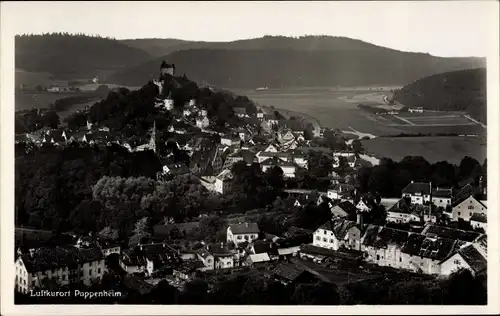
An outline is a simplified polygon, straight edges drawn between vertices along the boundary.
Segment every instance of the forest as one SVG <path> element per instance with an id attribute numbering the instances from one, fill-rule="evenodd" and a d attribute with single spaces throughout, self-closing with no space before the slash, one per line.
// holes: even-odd
<path id="1" fill-rule="evenodd" d="M 15 37 L 15 65 L 17 69 L 33 72 L 45 72 L 50 73 L 56 78 L 68 78 L 72 79 L 93 78 L 101 72 L 110 72 L 120 68 L 145 62 L 151 58 L 149 54 L 139 49 L 128 46 L 114 39 L 80 34 L 56 33 L 37 35 L 19 35 Z"/>
<path id="2" fill-rule="evenodd" d="M 466 112 L 472 117 L 485 124 L 487 123 L 486 88 L 486 68 L 471 69 L 444 73 L 423 78 L 405 86 L 401 90 L 395 91 L 394 98 L 397 101 L 408 107 L 422 106 L 426 109 L 430 110 L 449 111 L 461 111 Z"/>

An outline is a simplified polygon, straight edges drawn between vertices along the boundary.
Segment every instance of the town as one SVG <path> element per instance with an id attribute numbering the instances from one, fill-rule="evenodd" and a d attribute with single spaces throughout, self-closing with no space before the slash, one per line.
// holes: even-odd
<path id="1" fill-rule="evenodd" d="M 444 278 L 466 269 L 474 277 L 485 276 L 487 269 L 487 208 L 485 175 L 478 173 L 477 180 L 465 175 L 457 187 L 443 186 L 431 179 L 414 179 L 402 177 L 401 189 L 392 196 L 384 196 L 385 177 L 361 187 L 357 179 L 372 166 L 358 139 L 346 139 L 339 130 L 316 128 L 306 118 L 287 117 L 271 107 L 256 105 L 245 97 L 231 96 L 231 108 L 207 106 L 220 95 L 214 87 L 194 88 L 186 76 L 177 76 L 175 65 L 162 62 L 159 77 L 151 81 L 144 91 L 155 91 L 154 101 L 146 107 L 157 114 L 154 119 L 139 122 L 147 132 L 142 135 L 125 135 L 126 127 L 107 126 L 94 118 L 101 115 L 98 103 L 73 115 L 64 126 L 42 127 L 43 123 L 23 134 L 16 134 L 16 145 L 25 155 L 68 148 L 116 148 L 131 155 L 151 155 L 161 163 L 153 178 L 141 177 L 120 178 L 106 175 L 92 186 L 92 202 L 114 206 L 116 214 L 128 228 L 123 230 L 111 224 L 97 231 L 58 230 L 57 234 L 46 227 L 16 226 L 16 292 L 26 295 L 36 290 L 66 288 L 77 285 L 81 288 L 104 288 L 136 295 L 148 295 L 166 284 L 183 292 L 192 281 L 203 279 L 209 285 L 205 292 L 216 291 L 213 287 L 218 276 L 251 273 L 286 287 L 319 282 L 338 285 L 368 282 L 383 277 L 407 274 L 413 277 Z M 139 201 L 130 207 L 137 220 L 120 214 L 121 203 L 127 199 Z M 48 112 L 41 110 L 27 112 L 42 123 Z M 142 156 L 146 165 L 150 159 Z"/>

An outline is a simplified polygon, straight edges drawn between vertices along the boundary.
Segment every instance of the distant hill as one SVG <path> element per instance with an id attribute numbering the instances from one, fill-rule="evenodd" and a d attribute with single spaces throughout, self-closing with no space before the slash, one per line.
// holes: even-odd
<path id="1" fill-rule="evenodd" d="M 271 88 L 288 87 L 385 84 L 406 84 L 423 77 L 442 72 L 481 67 L 485 66 L 485 58 L 445 58 L 432 56 L 428 54 L 403 52 L 378 46 L 358 40 L 341 37 L 311 36 L 295 38 L 267 36 L 263 38 L 222 43 L 187 42 L 174 45 L 172 41 L 169 50 L 176 50 L 167 55 L 140 65 L 128 67 L 109 76 L 107 81 L 122 84 L 135 85 L 151 78 L 158 70 L 158 65 L 163 59 L 176 65 L 177 73 L 189 73 L 192 79 L 227 88 L 253 88 L 264 86 Z M 206 46 L 201 48 L 190 48 L 194 46 Z"/>
<path id="2" fill-rule="evenodd" d="M 157 57 L 162 57 L 167 55 L 176 51 L 194 49 L 225 49 L 240 50 L 285 49 L 304 50 L 308 51 L 313 50 L 366 50 L 368 47 L 372 49 L 391 50 L 390 49 L 378 46 L 358 40 L 343 37 L 321 36 L 306 36 L 295 38 L 280 36 L 265 36 L 261 38 L 239 40 L 228 42 L 218 42 L 188 41 L 176 39 L 139 39 L 121 40 L 121 42 L 133 47 L 146 51 L 152 56 Z"/>
<path id="3" fill-rule="evenodd" d="M 395 100 L 407 106 L 422 106 L 426 109 L 454 111 L 465 111 L 474 118 L 484 123 L 487 121 L 486 92 L 486 68 L 477 68 L 443 73 L 423 78 L 405 86 L 400 90 L 395 92 L 394 97 Z"/>
<path id="4" fill-rule="evenodd" d="M 23 35 L 15 37 L 15 63 L 16 69 L 21 69 L 25 71 L 49 73 L 60 78 L 83 78 L 92 77 L 102 73 L 108 73 L 123 67 L 142 63 L 152 58 L 147 52 L 131 47 L 114 39 L 81 35 L 75 35 L 55 33 L 42 35 Z"/>

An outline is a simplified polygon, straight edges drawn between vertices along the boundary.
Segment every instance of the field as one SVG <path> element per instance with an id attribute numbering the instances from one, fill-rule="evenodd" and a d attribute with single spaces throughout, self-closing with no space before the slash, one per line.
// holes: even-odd
<path id="1" fill-rule="evenodd" d="M 462 158 L 467 155 L 478 160 L 481 164 L 487 156 L 485 139 L 481 137 L 452 137 L 380 137 L 369 140 L 362 141 L 363 147 L 369 152 L 382 156 L 390 158 L 395 161 L 399 161 L 406 156 L 421 156 L 431 163 L 439 161 L 447 161 L 455 164 L 459 164 Z"/>
<path id="2" fill-rule="evenodd" d="M 346 89 L 297 89 L 256 91 L 252 90 L 233 90 L 238 94 L 247 96 L 258 104 L 303 113 L 315 118 L 322 127 L 335 128 L 351 133 L 364 136 L 392 136 L 402 134 L 446 134 L 455 133 L 461 135 L 486 135 L 486 129 L 464 117 L 462 113 L 448 112 L 401 113 L 397 115 L 376 115 L 357 107 L 358 104 L 377 106 L 384 106 L 384 95 L 390 95 L 388 89 L 379 90 Z M 485 147 L 478 138 L 461 137 L 451 138 L 440 137 L 436 138 L 387 138 L 383 137 L 365 141 L 365 147 L 370 151 L 381 156 L 402 157 L 409 155 L 420 155 L 431 161 L 442 160 L 458 161 L 466 155 L 482 159 L 486 154 Z M 396 104 L 396 109 L 402 106 Z"/>

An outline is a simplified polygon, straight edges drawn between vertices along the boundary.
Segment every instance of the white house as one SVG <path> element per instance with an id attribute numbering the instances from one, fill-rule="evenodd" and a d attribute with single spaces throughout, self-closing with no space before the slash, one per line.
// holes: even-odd
<path id="1" fill-rule="evenodd" d="M 409 223 L 413 221 L 418 221 L 420 220 L 419 216 L 413 214 L 411 209 L 404 199 L 401 199 L 392 206 L 387 210 L 386 215 L 386 222 L 393 223 L 404 224 Z"/>
<path id="2" fill-rule="evenodd" d="M 204 247 L 197 251 L 196 253 L 198 260 L 199 260 L 203 263 L 204 267 L 199 270 L 205 271 L 208 270 L 214 270 L 215 268 L 215 260 L 213 255 Z"/>
<path id="3" fill-rule="evenodd" d="M 224 169 L 220 174 L 216 176 L 215 183 L 215 191 L 221 194 L 226 194 L 231 191 L 233 176 L 230 170 L 228 169 Z"/>
<path id="4" fill-rule="evenodd" d="M 487 207 L 482 203 L 473 197 L 473 195 L 469 195 L 467 198 L 458 200 L 452 203 L 452 210 L 450 213 L 446 212 L 444 213 L 453 221 L 457 221 L 462 218 L 465 221 L 470 221 L 471 217 L 475 214 L 481 214 L 486 216 L 487 212 Z"/>
<path id="5" fill-rule="evenodd" d="M 187 108 L 183 110 L 183 116 L 186 117 L 191 115 L 191 110 Z"/>
<path id="6" fill-rule="evenodd" d="M 295 177 L 295 173 L 297 168 L 295 164 L 288 162 L 286 162 L 276 157 L 272 158 L 271 158 L 264 160 L 261 164 L 262 171 L 265 172 L 269 169 L 275 167 L 280 167 L 283 172 L 283 176 L 287 178 L 293 178 Z"/>
<path id="7" fill-rule="evenodd" d="M 29 254 L 22 255 L 18 257 L 15 263 L 15 288 L 17 292 L 26 293 L 33 289 L 44 287 L 44 279 L 54 279 L 61 285 L 67 285 L 71 283 L 82 283 L 88 286 L 95 280 L 101 281 L 106 268 L 102 251 L 98 248 L 85 249 L 71 248 L 40 248 L 38 249 L 31 249 Z"/>
<path id="8" fill-rule="evenodd" d="M 277 146 L 273 144 L 269 144 L 263 152 L 271 152 L 276 153 L 278 152 L 278 148 Z"/>
<path id="9" fill-rule="evenodd" d="M 473 213 L 473 214 L 470 219 L 470 225 L 475 229 L 482 228 L 486 233 L 487 229 L 487 216 L 483 214 L 477 213 Z"/>
<path id="10" fill-rule="evenodd" d="M 214 260 L 214 269 L 226 269 L 234 267 L 234 258 L 233 260 L 234 254 L 230 250 L 221 243 L 219 244 L 215 244 L 207 245 L 207 251 L 213 256 Z"/>
<path id="11" fill-rule="evenodd" d="M 313 245 L 319 247 L 336 250 L 343 246 L 350 249 L 360 250 L 361 230 L 356 226 L 356 222 L 338 218 L 340 219 L 333 219 L 320 226 L 313 234 Z"/>
<path id="12" fill-rule="evenodd" d="M 431 194 L 432 192 L 431 183 L 416 182 L 412 181 L 402 190 L 402 198 L 408 197 L 411 198 L 411 204 L 419 204 L 423 205 L 424 203 L 431 202 Z"/>
<path id="13" fill-rule="evenodd" d="M 452 197 L 452 189 L 450 188 L 439 188 L 439 187 L 433 190 L 432 191 L 432 201 L 434 205 L 445 208 L 450 205 L 451 205 Z"/>
<path id="14" fill-rule="evenodd" d="M 481 274 L 485 272 L 487 267 L 487 260 L 476 247 L 472 244 L 466 246 L 461 248 L 441 262 L 440 269 L 440 275 L 449 275 L 458 270 L 462 268 L 466 269 L 471 271 L 473 275 Z"/>
<path id="15" fill-rule="evenodd" d="M 255 223 L 244 223 L 231 225 L 227 228 L 227 242 L 232 242 L 236 245 L 245 241 L 250 242 L 257 239 L 260 232 L 258 225 Z"/>

